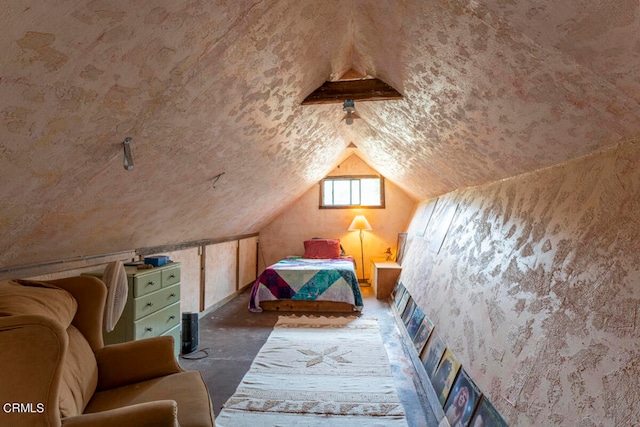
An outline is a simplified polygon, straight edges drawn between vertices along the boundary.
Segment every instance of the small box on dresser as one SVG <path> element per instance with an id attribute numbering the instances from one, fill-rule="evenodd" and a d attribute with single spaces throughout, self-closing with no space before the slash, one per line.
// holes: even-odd
<path id="1" fill-rule="evenodd" d="M 105 344 L 111 344 L 170 334 L 174 339 L 174 352 L 176 356 L 180 354 L 181 340 L 180 291 L 180 263 L 171 262 L 158 267 L 147 269 L 139 269 L 135 266 L 126 266 L 128 289 L 127 301 L 121 317 L 112 332 L 104 333 Z M 85 273 L 102 279 L 102 272 Z"/>

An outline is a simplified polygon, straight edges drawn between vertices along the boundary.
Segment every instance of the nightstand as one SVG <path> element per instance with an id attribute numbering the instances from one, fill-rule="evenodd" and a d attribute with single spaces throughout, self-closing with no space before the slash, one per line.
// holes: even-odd
<path id="1" fill-rule="evenodd" d="M 399 277 L 401 270 L 401 266 L 397 263 L 393 261 L 386 261 L 383 259 L 372 259 L 372 266 L 371 270 L 372 284 L 377 299 L 384 299 L 388 298 Z"/>

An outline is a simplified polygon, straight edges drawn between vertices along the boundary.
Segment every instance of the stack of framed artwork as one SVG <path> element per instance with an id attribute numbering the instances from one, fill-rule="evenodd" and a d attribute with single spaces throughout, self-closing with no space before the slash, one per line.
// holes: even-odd
<path id="1" fill-rule="evenodd" d="M 508 426 L 486 396 L 482 392 L 440 337 L 435 326 L 413 299 L 409 292 L 399 280 L 391 293 L 392 304 L 398 316 L 399 321 L 406 332 L 423 366 L 448 422 L 451 427 L 503 427 Z"/>

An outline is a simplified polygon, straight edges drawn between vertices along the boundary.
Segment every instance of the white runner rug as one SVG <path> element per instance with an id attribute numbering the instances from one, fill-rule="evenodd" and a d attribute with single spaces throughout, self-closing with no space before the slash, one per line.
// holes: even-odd
<path id="1" fill-rule="evenodd" d="M 386 427 L 407 426 L 404 409 L 399 399 L 376 320 L 351 317 L 340 317 L 332 318 L 309 316 L 281 316 L 269 338 L 260 351 L 233 396 L 229 398 L 216 420 L 216 427 L 299 426 L 382 426 Z"/>

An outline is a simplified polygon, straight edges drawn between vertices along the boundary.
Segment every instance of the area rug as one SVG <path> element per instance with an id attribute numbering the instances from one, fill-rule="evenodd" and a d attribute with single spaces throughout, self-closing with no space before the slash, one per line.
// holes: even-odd
<path id="1" fill-rule="evenodd" d="M 350 317 L 281 316 L 267 341 L 260 351 L 232 397 L 227 401 L 215 421 L 217 427 L 296 426 L 407 426 L 404 409 L 397 393 L 387 356 L 376 320 Z"/>

